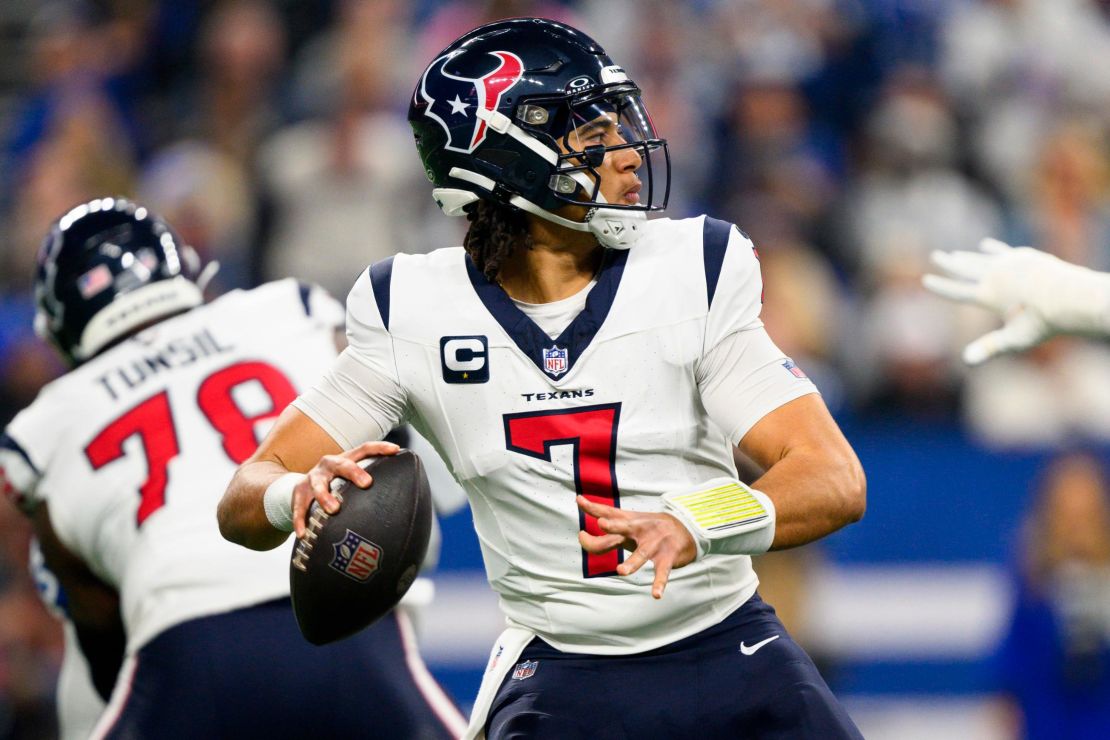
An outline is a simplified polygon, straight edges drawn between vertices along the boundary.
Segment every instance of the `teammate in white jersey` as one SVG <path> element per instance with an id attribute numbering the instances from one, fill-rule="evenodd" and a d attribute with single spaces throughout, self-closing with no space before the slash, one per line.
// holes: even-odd
<path id="1" fill-rule="evenodd" d="M 103 198 L 75 208 L 54 224 L 38 256 L 36 326 L 74 368 L 45 387 L 31 406 L 16 416 L 0 439 L 0 484 L 33 520 L 47 566 L 56 575 L 96 688 L 109 702 L 94 737 L 207 738 L 340 736 L 453 737 L 464 722 L 421 665 L 405 617 L 396 614 L 351 639 L 320 650 L 299 635 L 289 602 L 288 552 L 253 553 L 226 542 L 218 531 L 216 508 L 229 476 L 256 449 L 258 437 L 298 393 L 316 381 L 336 357 L 336 331 L 343 321 L 342 307 L 322 291 L 288 279 L 228 294 L 204 305 L 196 257 L 165 222 L 128 200 Z M 290 701 L 305 683 L 336 687 L 324 717 Z M 377 452 L 395 448 L 380 442 Z"/>
<path id="2" fill-rule="evenodd" d="M 635 86 L 594 41 L 570 27 L 541 19 L 516 19 L 483 26 L 458 39 L 430 64 L 417 85 L 408 116 L 436 199 L 445 212 L 471 220 L 465 246 L 375 263 L 357 282 L 347 302 L 349 346 L 322 381 L 298 398 L 232 481 L 222 505 L 224 534 L 253 548 L 273 547 L 292 529 L 301 537 L 308 503 L 337 508 L 327 484 L 337 475 L 366 487 L 371 478 L 355 464 L 395 424 L 408 420 L 434 443 L 468 494 L 489 577 L 510 626 L 494 649 L 471 719 L 468 736 L 551 738 L 594 737 L 859 737 L 857 730 L 805 655 L 758 596 L 750 555 L 810 542 L 862 517 L 865 498 L 863 470 L 808 379 L 770 340 L 759 321 L 762 287 L 754 245 L 737 228 L 711 218 L 647 221 L 645 212 L 663 209 L 670 189 L 666 141 L 657 137 Z M 736 479 L 734 444 L 767 470 L 750 488 Z"/>

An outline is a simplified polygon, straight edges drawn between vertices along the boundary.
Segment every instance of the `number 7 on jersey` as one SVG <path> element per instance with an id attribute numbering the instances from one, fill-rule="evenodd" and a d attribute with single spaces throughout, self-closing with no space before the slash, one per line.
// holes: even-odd
<path id="1" fill-rule="evenodd" d="M 558 445 L 571 445 L 573 449 L 574 480 L 576 492 L 595 502 L 615 507 L 620 506 L 615 469 L 620 403 L 575 408 L 503 415 L 507 449 L 532 457 L 551 462 L 551 447 Z M 623 550 L 617 548 L 602 554 L 592 554 L 582 550 L 583 576 L 587 578 L 616 575 L 616 568 L 623 560 Z M 579 526 L 592 536 L 604 534 L 593 517 L 579 511 Z"/>

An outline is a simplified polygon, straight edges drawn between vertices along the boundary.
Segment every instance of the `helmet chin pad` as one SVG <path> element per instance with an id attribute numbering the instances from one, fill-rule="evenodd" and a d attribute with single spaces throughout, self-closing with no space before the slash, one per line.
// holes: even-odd
<path id="1" fill-rule="evenodd" d="M 604 247 L 615 249 L 628 249 L 638 241 L 643 231 L 643 227 L 646 222 L 646 212 L 604 207 L 609 203 L 598 187 L 594 202 L 599 204 L 588 211 L 583 221 L 587 228 Z M 582 193 L 590 193 L 594 188 L 593 182 L 586 173 L 579 171 L 567 175 L 577 183 Z"/>
<path id="2" fill-rule="evenodd" d="M 647 220 L 646 213 L 642 211 L 631 211 L 602 208 L 592 209 L 586 222 L 590 230 L 602 245 L 609 248 L 622 250 L 631 248 L 641 237 Z"/>

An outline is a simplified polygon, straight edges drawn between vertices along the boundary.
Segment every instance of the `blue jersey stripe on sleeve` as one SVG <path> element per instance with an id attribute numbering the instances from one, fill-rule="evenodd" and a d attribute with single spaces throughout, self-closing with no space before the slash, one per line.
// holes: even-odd
<path id="1" fill-rule="evenodd" d="M 389 330 L 390 291 L 393 262 L 392 256 L 373 264 L 370 268 L 370 276 L 375 299 L 384 327 Z"/>
<path id="2" fill-rule="evenodd" d="M 732 224 L 706 216 L 703 227 L 703 253 L 707 294 L 707 305 L 711 306 L 722 268 Z"/>
<path id="3" fill-rule="evenodd" d="M 29 456 L 23 448 L 13 439 L 6 433 L 0 433 L 0 448 L 11 450 L 22 457 L 35 474 L 37 476 L 41 476 L 41 473 L 31 460 Z"/>
<path id="4" fill-rule="evenodd" d="M 311 286 L 306 283 L 298 281 L 298 289 L 300 298 L 306 315 L 311 316 L 312 314 L 309 297 L 311 290 Z"/>

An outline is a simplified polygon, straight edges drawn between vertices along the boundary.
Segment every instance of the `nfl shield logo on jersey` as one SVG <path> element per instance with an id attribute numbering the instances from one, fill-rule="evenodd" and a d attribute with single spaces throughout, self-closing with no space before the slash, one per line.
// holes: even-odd
<path id="1" fill-rule="evenodd" d="M 516 665 L 511 676 L 512 680 L 523 680 L 529 678 L 534 675 L 538 666 L 538 660 L 527 661 L 527 660 Z"/>
<path id="2" fill-rule="evenodd" d="M 544 371 L 553 377 L 557 377 L 566 372 L 568 365 L 568 351 L 553 344 L 551 348 L 543 349 Z"/>
<path id="3" fill-rule="evenodd" d="M 379 567 L 382 552 L 381 548 L 348 528 L 345 537 L 340 541 L 333 544 L 335 554 L 330 564 L 331 567 L 356 581 L 364 582 L 376 573 Z"/>

